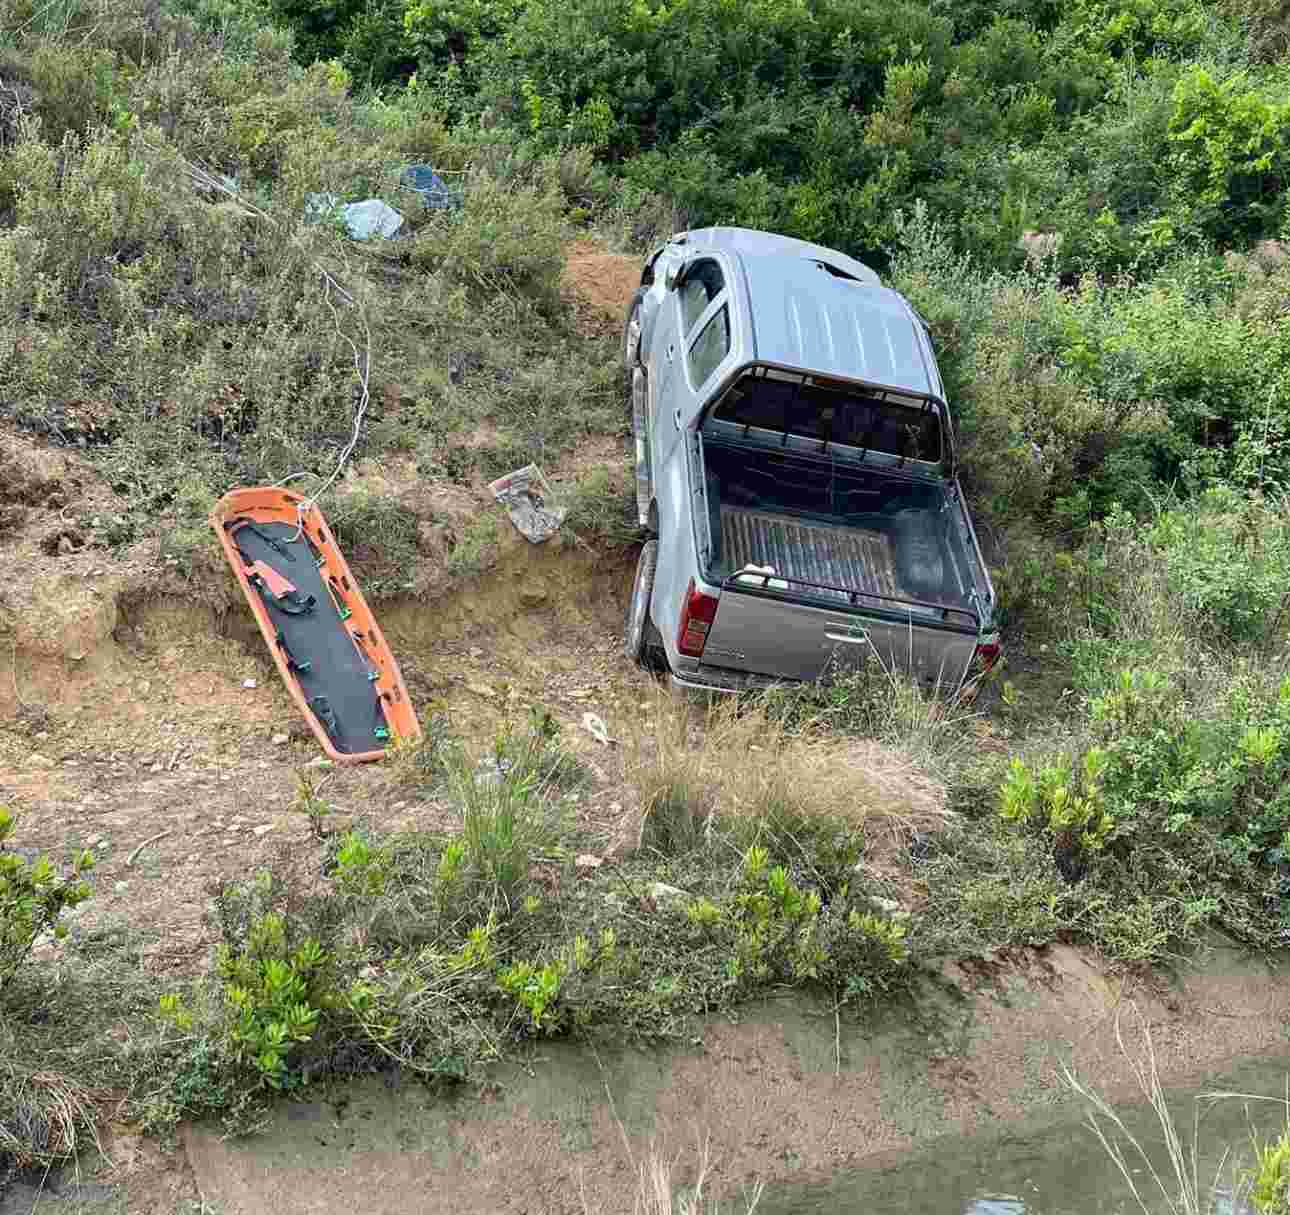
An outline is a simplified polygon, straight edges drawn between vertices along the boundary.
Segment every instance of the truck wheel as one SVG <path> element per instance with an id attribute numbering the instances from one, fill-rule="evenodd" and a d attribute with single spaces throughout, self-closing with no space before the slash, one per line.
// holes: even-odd
<path id="1" fill-rule="evenodd" d="M 623 648 L 624 655 L 638 665 L 644 665 L 647 636 L 652 631 L 649 627 L 649 613 L 658 555 L 658 540 L 651 540 L 643 546 L 639 558 L 632 592 L 628 604 L 624 629 Z"/>
<path id="2" fill-rule="evenodd" d="M 623 364 L 629 386 L 633 370 L 640 364 L 640 349 L 642 330 L 642 302 L 647 292 L 647 288 L 642 287 L 637 289 L 633 296 L 626 315 L 623 340 Z"/>

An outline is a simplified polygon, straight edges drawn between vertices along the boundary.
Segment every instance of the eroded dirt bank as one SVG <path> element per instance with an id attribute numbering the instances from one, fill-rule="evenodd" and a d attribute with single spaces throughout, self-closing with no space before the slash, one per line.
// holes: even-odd
<path id="1" fill-rule="evenodd" d="M 897 1154 L 938 1136 L 1069 1115 L 1059 1067 L 1068 1059 L 1099 1089 L 1123 1094 L 1130 1074 L 1115 1040 L 1116 1016 L 1132 1001 L 1145 1012 L 1165 1081 L 1182 1085 L 1240 1056 L 1290 1056 L 1290 983 L 1262 966 L 1221 950 L 1174 981 L 1110 978 L 1088 954 L 1063 946 L 949 968 L 912 1003 L 862 1024 L 796 998 L 748 1009 L 738 1022 L 709 1021 L 691 1050 L 660 1053 L 541 1042 L 526 1063 L 497 1068 L 487 1089 L 435 1095 L 416 1085 L 365 1081 L 282 1105 L 260 1138 L 225 1143 L 216 1128 L 188 1127 L 174 1153 L 125 1126 L 109 1127 L 110 1164 L 95 1175 L 96 1197 L 64 1209 L 157 1215 L 440 1211 L 540 1213 L 632 1211 L 636 1160 L 656 1140 L 683 1180 L 693 1172 L 696 1139 L 709 1139 L 716 1189 L 734 1195 L 744 1183 L 819 1175 Z M 228 576 L 187 578 L 161 560 L 154 540 L 115 555 L 89 546 L 71 522 L 79 511 L 114 511 L 116 498 L 77 457 L 4 436 L 0 467 L 25 469 L 0 498 L 0 545 L 21 576 L 0 589 L 0 799 L 20 812 L 21 846 L 55 853 L 90 846 L 99 858 L 95 897 L 74 917 L 74 942 L 127 941 L 151 973 L 186 977 L 206 967 L 217 933 L 205 920 L 210 885 L 266 865 L 318 874 L 319 853 L 305 817 L 292 809 L 297 770 L 317 760 L 317 748 L 286 696 Z M 630 845 L 637 823 L 619 749 L 603 747 L 581 728 L 584 713 L 600 715 L 614 738 L 645 727 L 656 706 L 650 682 L 619 658 L 619 630 L 633 557 L 596 553 L 572 540 L 531 548 L 501 522 L 493 569 L 377 605 L 422 717 L 446 711 L 457 734 L 479 750 L 504 718 L 538 702 L 550 709 L 593 778 L 572 809 L 578 846 L 602 855 Z M 383 765 L 328 773 L 326 791 L 340 824 L 358 821 L 376 832 L 452 827 L 444 807 L 399 788 Z M 578 264 L 591 313 L 608 325 L 633 283 L 592 251 Z M 421 486 L 449 528 L 487 504 L 457 487 Z M 379 494 L 414 492 L 393 465 L 362 475 Z M 585 458 L 621 465 L 621 443 L 606 440 Z M 434 535 L 426 565 L 440 559 Z"/>
<path id="2" fill-rule="evenodd" d="M 827 1176 L 842 1168 L 886 1161 L 939 1135 L 994 1129 L 1014 1132 L 1073 1114 L 1059 1070 L 1066 1061 L 1107 1094 L 1130 1095 L 1130 1072 L 1115 1040 L 1118 1014 L 1130 1045 L 1138 1040 L 1131 1004 L 1145 1015 L 1165 1083 L 1176 1087 L 1214 1075 L 1234 1056 L 1281 1056 L 1290 1070 L 1290 988 L 1283 977 L 1219 948 L 1205 966 L 1156 987 L 1107 978 L 1080 951 L 1062 947 L 1014 957 L 971 972 L 953 966 L 908 1009 L 892 1009 L 871 1025 L 835 1020 L 830 1009 L 795 998 L 753 1007 L 739 1023 L 711 1022 L 692 1052 L 655 1053 L 554 1043 L 537 1047 L 529 1064 L 498 1069 L 496 1090 L 452 1098 L 432 1095 L 418 1086 L 367 1081 L 281 1108 L 263 1137 L 243 1143 L 224 1143 L 215 1129 L 188 1127 L 182 1139 L 198 1194 L 226 1215 L 302 1215 L 353 1209 L 384 1215 L 412 1211 L 561 1215 L 632 1210 L 636 1160 L 654 1143 L 678 1162 L 677 1181 L 693 1180 L 697 1142 L 708 1140 L 716 1189 L 731 1196 L 755 1181 Z M 1276 1096 L 1284 1075 L 1268 1073 L 1267 1092 Z"/>

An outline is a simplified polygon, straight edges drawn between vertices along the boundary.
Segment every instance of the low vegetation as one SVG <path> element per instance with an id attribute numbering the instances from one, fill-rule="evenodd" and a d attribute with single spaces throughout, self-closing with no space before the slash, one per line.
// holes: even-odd
<path id="1" fill-rule="evenodd" d="M 1139 1019 L 1141 1044 L 1129 1048 L 1117 1019 L 1117 1040 L 1153 1126 L 1151 1136 L 1130 1129 L 1120 1112 L 1067 1068 L 1063 1078 L 1083 1107 L 1087 1125 L 1114 1164 L 1139 1209 L 1149 1215 L 1161 1206 L 1178 1215 L 1212 1215 L 1231 1210 L 1251 1210 L 1257 1215 L 1283 1215 L 1290 1210 L 1290 1101 L 1262 1094 L 1215 1092 L 1198 1095 L 1190 1132 L 1178 1122 L 1158 1072 L 1151 1034 L 1136 1006 L 1129 1006 Z M 1220 1102 L 1243 1103 L 1248 1115 L 1252 1105 L 1280 1105 L 1286 1119 L 1286 1130 L 1266 1142 L 1252 1132 L 1248 1153 L 1237 1145 L 1204 1144 L 1201 1131 L 1201 1107 Z M 1222 1148 L 1212 1170 L 1206 1166 L 1215 1148 Z M 1153 1149 L 1161 1144 L 1164 1155 Z"/>
<path id="2" fill-rule="evenodd" d="M 129 932 L 87 933 L 60 950 L 57 939 L 91 890 L 88 858 L 33 858 L 17 850 L 22 824 L 0 819 L 0 1161 L 43 1164 L 74 1147 L 106 1092 L 157 1132 L 204 1112 L 253 1128 L 272 1096 L 324 1076 L 396 1066 L 450 1084 L 526 1041 L 567 1033 L 681 1040 L 700 1016 L 790 986 L 852 1011 L 912 990 L 923 965 L 1005 946 L 1076 940 L 1119 967 L 1159 964 L 1220 931 L 1259 951 L 1290 946 L 1290 325 L 1284 13 L 1257 0 L 974 4 L 822 4 L 809 23 L 794 5 L 629 4 L 499 0 L 456 9 L 415 0 L 321 6 L 288 0 L 0 1 L 0 419 L 29 438 L 78 449 L 118 496 L 119 510 L 74 514 L 77 532 L 108 554 L 152 538 L 167 566 L 200 577 L 211 502 L 237 483 L 325 484 L 352 439 L 354 451 L 325 508 L 372 595 L 417 593 L 419 572 L 471 579 L 494 562 L 501 537 L 494 517 L 447 518 L 408 482 L 486 497 L 487 481 L 530 460 L 567 467 L 568 542 L 595 548 L 636 538 L 626 457 L 587 469 L 571 458 L 585 441 L 626 438 L 617 333 L 585 324 L 559 287 L 568 240 L 580 232 L 636 253 L 687 222 L 740 222 L 815 238 L 871 259 L 925 316 L 939 350 L 961 441 L 961 472 L 1000 593 L 1007 659 L 967 688 L 926 691 L 875 665 L 698 716 L 656 705 L 649 729 L 625 740 L 624 781 L 640 811 L 640 839 L 582 866 L 570 799 L 591 779 L 540 706 L 472 754 L 438 706 L 424 706 L 425 738 L 392 754 L 391 780 L 457 819 L 453 831 L 382 836 L 336 827 L 323 784 L 302 772 L 297 801 L 318 851 L 315 870 L 231 874 L 211 896 L 221 944 L 209 975 L 161 984 L 144 973 Z M 355 242 L 320 193 L 342 204 L 381 196 L 404 215 L 397 240 Z M 461 207 L 427 206 L 402 173 L 428 163 L 450 178 Z M 1263 1147 L 1259 1194 L 1284 1205 L 1285 1144 Z"/>

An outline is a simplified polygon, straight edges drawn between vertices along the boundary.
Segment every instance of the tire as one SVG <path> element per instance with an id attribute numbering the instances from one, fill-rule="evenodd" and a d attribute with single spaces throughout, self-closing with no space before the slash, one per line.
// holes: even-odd
<path id="1" fill-rule="evenodd" d="M 639 558 L 632 591 L 627 608 L 623 639 L 623 651 L 625 656 L 639 666 L 645 666 L 647 643 L 652 634 L 657 637 L 657 631 L 652 629 L 649 614 L 658 556 L 658 540 L 652 540 L 643 545 Z"/>
<path id="2" fill-rule="evenodd" d="M 623 366 L 627 383 L 630 388 L 633 370 L 640 365 L 641 321 L 642 303 L 648 288 L 642 287 L 635 291 L 625 316 L 622 349 Z"/>

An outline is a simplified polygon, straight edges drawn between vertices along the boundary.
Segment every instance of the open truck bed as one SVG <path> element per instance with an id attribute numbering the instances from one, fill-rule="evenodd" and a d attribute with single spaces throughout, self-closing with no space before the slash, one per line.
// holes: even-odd
<path id="1" fill-rule="evenodd" d="M 960 504 L 945 484 L 867 465 L 845 450 L 806 452 L 711 432 L 699 435 L 697 449 L 706 503 L 701 565 L 705 580 L 722 588 L 698 674 L 702 676 L 709 665 L 785 678 L 817 678 L 839 665 L 876 653 L 882 660 L 948 683 L 957 683 L 974 653 L 981 624 L 979 587 L 984 579 Z"/>

